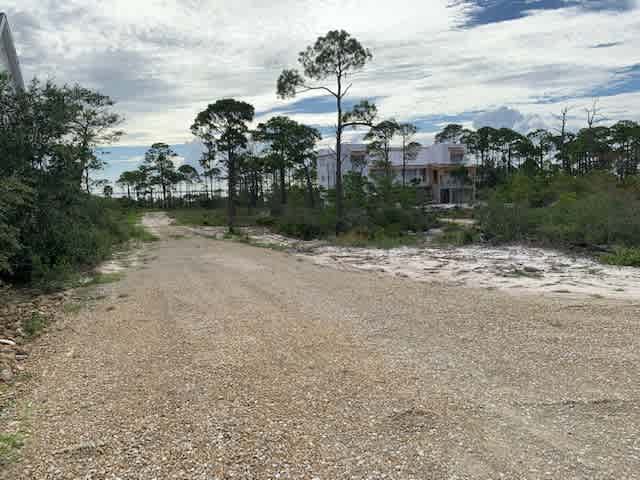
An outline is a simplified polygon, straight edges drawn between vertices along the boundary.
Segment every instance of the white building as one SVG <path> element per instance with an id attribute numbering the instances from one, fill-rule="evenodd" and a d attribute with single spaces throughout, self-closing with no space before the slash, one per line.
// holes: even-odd
<path id="1" fill-rule="evenodd" d="M 8 72 L 13 83 L 17 89 L 24 89 L 24 83 L 17 55 L 6 15 L 0 12 L 0 72 Z"/>
<path id="2" fill-rule="evenodd" d="M 435 144 L 427 147 L 421 147 L 414 159 L 407 161 L 405 173 L 405 181 L 407 185 L 413 185 L 429 190 L 433 203 L 467 203 L 473 201 L 475 196 L 474 179 L 476 172 L 476 167 L 472 164 L 463 144 Z M 342 144 L 343 156 L 342 168 L 343 176 L 349 172 L 356 172 L 368 177 L 375 175 L 380 169 L 376 167 L 377 159 L 368 154 L 366 144 Z M 336 180 L 336 166 L 335 151 L 326 148 L 318 153 L 317 173 L 319 186 L 328 189 L 334 188 Z M 390 161 L 395 181 L 401 184 L 403 164 L 401 148 L 393 147 L 390 153 Z M 459 175 L 462 166 L 467 170 L 467 178 Z"/>

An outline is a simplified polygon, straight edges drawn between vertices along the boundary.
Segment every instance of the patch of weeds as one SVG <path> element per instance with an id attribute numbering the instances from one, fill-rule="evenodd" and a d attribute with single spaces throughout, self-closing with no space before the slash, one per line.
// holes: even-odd
<path id="1" fill-rule="evenodd" d="M 85 284 L 85 286 L 103 285 L 118 282 L 124 278 L 124 273 L 99 273 L 94 276 L 90 281 Z"/>
<path id="2" fill-rule="evenodd" d="M 169 216 L 174 219 L 177 225 L 192 226 L 227 226 L 227 213 L 226 208 L 189 208 L 187 209 L 178 209 L 167 212 Z M 236 221 L 236 226 L 248 226 L 257 225 L 257 220 L 268 216 L 268 212 L 263 209 L 255 209 L 249 214 L 245 212 L 237 212 Z"/>
<path id="3" fill-rule="evenodd" d="M 613 253 L 604 255 L 600 257 L 602 262 L 610 265 L 640 267 L 640 248 L 618 248 Z"/>
<path id="4" fill-rule="evenodd" d="M 145 228 L 141 223 L 143 212 L 135 212 L 133 211 L 128 213 L 125 219 L 129 232 L 129 238 L 143 242 L 153 242 L 161 240 Z"/>
<path id="5" fill-rule="evenodd" d="M 75 303 L 69 302 L 70 303 L 65 303 L 63 306 L 63 312 L 66 314 L 76 314 L 80 312 L 83 306 L 79 303 Z"/>
<path id="6" fill-rule="evenodd" d="M 331 240 L 335 245 L 347 247 L 375 248 L 382 249 L 390 249 L 408 246 L 414 246 L 419 243 L 419 239 L 417 235 L 405 234 L 407 235 L 391 235 L 387 234 L 383 231 L 371 233 L 363 231 L 352 230 Z"/>
<path id="7" fill-rule="evenodd" d="M 457 224 L 447 224 L 444 228 L 442 234 L 435 238 L 435 242 L 444 245 L 464 246 L 478 242 L 480 239 L 480 235 L 477 229 Z"/>
<path id="8" fill-rule="evenodd" d="M 23 319 L 22 324 L 25 335 L 29 338 L 33 338 L 37 336 L 47 325 L 47 321 L 45 317 L 41 313 L 37 312 L 33 312 L 30 317 Z"/>
<path id="9" fill-rule="evenodd" d="M 6 465 L 16 460 L 18 455 L 19 450 L 24 444 L 24 440 L 20 434 L 0 434 L 0 465 Z"/>
<path id="10" fill-rule="evenodd" d="M 251 245 L 256 247 L 261 248 L 269 249 L 277 251 L 288 251 L 289 247 L 285 245 L 278 244 L 265 242 L 250 242 Z"/>

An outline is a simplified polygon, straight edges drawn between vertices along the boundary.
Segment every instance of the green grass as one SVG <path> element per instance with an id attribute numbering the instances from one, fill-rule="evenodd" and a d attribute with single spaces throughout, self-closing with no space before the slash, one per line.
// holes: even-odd
<path id="1" fill-rule="evenodd" d="M 18 451 L 24 444 L 23 437 L 19 434 L 0 434 L 0 465 L 5 465 L 14 461 L 17 459 Z"/>
<path id="2" fill-rule="evenodd" d="M 90 281 L 84 284 L 84 286 L 88 286 L 103 285 L 117 282 L 124 278 L 124 273 L 99 273 L 92 277 Z"/>
<path id="3" fill-rule="evenodd" d="M 243 243 L 246 243 L 252 246 L 260 248 L 268 249 L 276 251 L 284 252 L 289 250 L 289 246 L 278 244 L 265 242 L 253 241 L 249 241 L 239 240 Z"/>
<path id="4" fill-rule="evenodd" d="M 22 322 L 23 326 L 23 330 L 28 338 L 34 338 L 45 328 L 47 324 L 47 320 L 43 315 L 38 312 L 33 312 L 30 317 L 25 318 Z"/>
<path id="5" fill-rule="evenodd" d="M 332 243 L 338 246 L 349 247 L 358 247 L 367 248 L 388 249 L 397 248 L 405 246 L 414 246 L 420 243 L 420 238 L 415 235 L 408 235 L 392 236 L 381 234 L 372 236 L 355 231 L 351 231 L 332 239 Z"/>
<path id="6" fill-rule="evenodd" d="M 128 227 L 130 238 L 136 240 L 143 242 L 154 242 L 159 240 L 159 238 L 147 230 L 141 223 L 144 212 L 139 210 L 134 210 L 127 212 L 124 221 Z"/>
<path id="7" fill-rule="evenodd" d="M 227 226 L 227 215 L 226 210 L 222 209 L 191 208 L 189 209 L 180 209 L 169 211 L 168 215 L 175 220 L 177 225 L 192 226 Z M 256 225 L 259 219 L 265 217 L 265 212 L 261 210 L 254 210 L 252 214 L 248 215 L 245 209 L 239 209 L 236 218 L 236 226 L 251 226 Z"/>
<path id="8" fill-rule="evenodd" d="M 614 253 L 604 255 L 600 258 L 603 263 L 619 266 L 627 266 L 640 267 L 640 248 L 637 247 L 633 248 L 619 248 L 614 251 Z"/>
<path id="9" fill-rule="evenodd" d="M 479 233 L 476 228 L 455 224 L 446 224 L 441 235 L 435 238 L 435 242 L 442 245 L 465 246 L 477 242 L 479 239 Z"/>
<path id="10" fill-rule="evenodd" d="M 65 303 L 63 306 L 63 310 L 65 314 L 74 314 L 78 313 L 82 310 L 82 306 L 80 303 L 76 303 L 68 302 L 70 303 Z"/>

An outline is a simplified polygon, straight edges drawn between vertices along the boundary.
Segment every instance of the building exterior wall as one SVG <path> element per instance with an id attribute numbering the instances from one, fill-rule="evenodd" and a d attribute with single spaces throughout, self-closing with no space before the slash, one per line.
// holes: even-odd
<path id="1" fill-rule="evenodd" d="M 458 144 L 437 144 L 430 146 L 422 147 L 414 159 L 406 163 L 406 183 L 430 190 L 433 203 L 469 203 L 473 201 L 475 196 L 475 189 L 473 185 L 476 169 L 471 165 L 464 145 Z M 362 144 L 344 144 L 343 151 L 342 173 L 357 172 L 369 177 L 382 172 L 374 166 L 376 159 L 367 154 L 366 145 Z M 335 152 L 329 150 L 319 151 L 317 168 L 318 174 L 318 184 L 325 189 L 335 188 L 336 174 Z M 390 153 L 391 169 L 394 176 L 394 182 L 402 183 L 402 150 L 398 148 L 393 148 Z M 451 173 L 462 166 L 467 168 L 468 179 L 466 182 Z M 366 160 L 365 165 L 361 167 L 356 161 L 364 156 Z M 356 160 L 355 165 L 352 159 Z"/>
<path id="2" fill-rule="evenodd" d="M 24 88 L 23 79 L 16 51 L 13 42 L 7 18 L 3 13 L 0 13 L 0 72 L 7 72 L 9 73 L 15 87 L 20 89 Z"/>

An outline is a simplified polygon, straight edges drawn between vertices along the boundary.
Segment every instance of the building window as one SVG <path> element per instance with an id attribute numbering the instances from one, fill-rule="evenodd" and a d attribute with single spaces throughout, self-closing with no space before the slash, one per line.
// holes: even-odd
<path id="1" fill-rule="evenodd" d="M 438 172 L 437 170 L 433 170 L 432 175 L 433 180 L 432 183 L 434 184 L 438 184 Z"/>
<path id="2" fill-rule="evenodd" d="M 450 151 L 450 158 L 452 163 L 462 163 L 464 159 L 464 153 L 459 151 Z"/>

